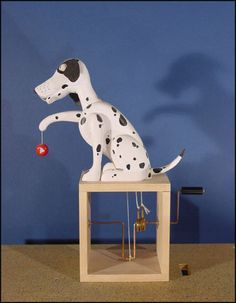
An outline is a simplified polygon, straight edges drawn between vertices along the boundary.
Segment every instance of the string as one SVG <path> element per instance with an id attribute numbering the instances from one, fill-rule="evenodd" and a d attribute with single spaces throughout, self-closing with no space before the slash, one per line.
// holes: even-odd
<path id="1" fill-rule="evenodd" d="M 150 210 L 144 205 L 143 201 L 143 197 L 142 192 L 140 194 L 141 198 L 141 202 L 140 207 L 143 207 L 146 214 L 148 215 L 150 212 Z"/>
<path id="2" fill-rule="evenodd" d="M 141 191 L 140 194 L 140 207 L 138 204 L 138 196 L 137 192 L 135 192 L 136 202 L 136 206 L 138 210 L 139 210 L 142 206 L 144 210 L 147 215 L 150 213 L 150 210 L 144 205 L 143 200 L 143 195 Z"/>
<path id="3" fill-rule="evenodd" d="M 138 197 L 137 192 L 135 192 L 136 206 L 136 207 L 139 211 L 140 207 L 138 204 Z"/>
<path id="4" fill-rule="evenodd" d="M 44 134 L 41 130 L 41 144 L 43 144 L 44 140 Z"/>

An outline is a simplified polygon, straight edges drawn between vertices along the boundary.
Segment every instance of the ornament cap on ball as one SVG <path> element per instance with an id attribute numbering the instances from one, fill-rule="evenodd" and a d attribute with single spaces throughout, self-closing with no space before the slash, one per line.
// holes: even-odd
<path id="1" fill-rule="evenodd" d="M 39 156 L 45 156 L 47 155 L 49 150 L 47 145 L 45 144 L 38 144 L 36 147 L 36 154 Z"/>

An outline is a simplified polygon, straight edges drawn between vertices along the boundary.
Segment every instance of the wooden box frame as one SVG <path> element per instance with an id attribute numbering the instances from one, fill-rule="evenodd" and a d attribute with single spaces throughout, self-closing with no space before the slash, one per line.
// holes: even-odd
<path id="1" fill-rule="evenodd" d="M 169 281 L 169 258 L 170 236 L 170 192 L 171 188 L 169 180 L 165 174 L 153 176 L 152 179 L 139 182 L 83 182 L 81 174 L 79 185 L 79 206 L 80 246 L 80 282 L 139 282 L 162 281 Z M 156 232 L 156 244 L 153 249 L 153 244 L 144 245 L 140 245 L 141 249 L 140 254 L 137 250 L 139 256 L 135 260 L 128 262 L 119 259 L 115 246 L 91 245 L 91 233 L 90 216 L 91 192 L 157 192 L 157 216 L 159 223 Z M 143 254 L 147 255 L 142 259 Z M 91 248 L 96 246 L 96 250 Z"/>

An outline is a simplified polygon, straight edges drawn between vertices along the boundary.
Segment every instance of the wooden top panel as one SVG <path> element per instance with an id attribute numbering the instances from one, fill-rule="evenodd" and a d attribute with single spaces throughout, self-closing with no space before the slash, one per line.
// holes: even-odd
<path id="1" fill-rule="evenodd" d="M 140 191 L 163 192 L 170 191 L 171 187 L 170 181 L 169 181 L 168 177 L 164 174 L 154 176 L 150 179 L 142 181 L 122 182 L 104 182 L 100 181 L 92 182 L 86 182 L 82 181 L 82 177 L 84 172 L 82 172 L 79 183 L 79 190 L 81 191 L 92 192 L 115 192 Z"/>

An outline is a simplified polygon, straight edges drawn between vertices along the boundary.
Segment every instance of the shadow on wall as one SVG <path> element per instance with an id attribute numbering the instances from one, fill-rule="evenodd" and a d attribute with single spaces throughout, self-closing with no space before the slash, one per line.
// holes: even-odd
<path id="1" fill-rule="evenodd" d="M 192 119 L 196 124 L 200 128 L 216 143 L 220 149 L 224 150 L 228 145 L 230 136 L 234 133 L 229 134 L 229 126 L 221 123 L 226 122 L 232 117 L 232 110 L 229 105 L 232 98 L 219 83 L 218 74 L 222 69 L 221 64 L 207 55 L 199 53 L 183 55 L 182 57 L 173 62 L 165 78 L 158 83 L 156 85 L 157 90 L 168 95 L 173 98 L 174 104 L 162 106 L 158 106 L 147 112 L 144 118 L 145 122 L 150 123 L 159 116 L 165 114 L 169 114 L 186 115 Z M 187 90 L 191 88 L 196 88 L 200 93 L 199 97 L 195 102 L 190 104 L 186 102 L 180 104 L 176 104 L 176 99 Z"/>
<path id="2" fill-rule="evenodd" d="M 151 123 L 163 115 L 170 114 L 189 117 L 195 124 L 198 129 L 203 132 L 208 138 L 217 148 L 212 152 L 205 151 L 204 156 L 191 162 L 184 163 L 184 172 L 179 178 L 188 182 L 198 182 L 198 184 L 189 184 L 195 186 L 201 185 L 206 187 L 207 205 L 203 209 L 210 213 L 213 202 L 214 204 L 214 213 L 209 216 L 208 227 L 211 234 L 208 238 L 212 241 L 222 241 L 226 240 L 228 232 L 229 236 L 228 242 L 232 236 L 232 222 L 228 222 L 227 217 L 220 216 L 220 210 L 224 203 L 230 217 L 233 198 L 232 170 L 233 156 L 233 114 L 232 101 L 233 97 L 226 91 L 219 81 L 218 76 L 220 72 L 224 71 L 222 66 L 219 62 L 207 55 L 200 53 L 185 54 L 172 63 L 166 76 L 159 82 L 156 85 L 157 90 L 169 96 L 173 103 L 165 105 L 160 105 L 153 108 L 144 115 L 143 120 L 147 123 Z M 185 102 L 177 103 L 186 91 L 192 88 L 196 89 L 197 95 L 195 102 L 189 103 L 187 99 Z M 199 209 L 193 204 L 186 203 L 183 207 L 182 215 L 186 216 L 190 211 L 192 219 L 198 217 Z M 202 138 L 190 138 L 192 147 L 196 143 L 195 152 L 203 148 L 198 145 Z M 175 226 L 177 233 L 173 233 L 173 240 L 181 238 L 181 233 L 180 226 Z M 194 241 L 198 240 L 198 227 L 193 230 L 191 237 Z M 190 222 L 186 221 L 182 226 L 182 230 L 188 231 Z M 215 231 L 213 227 L 216 219 L 213 215 L 217 216 L 218 224 Z M 191 178 L 184 176 L 185 172 L 191 172 Z M 182 238 L 185 239 L 184 232 L 182 232 Z M 191 154 L 191 149 L 186 151 Z M 184 128 L 188 130 L 188 124 Z M 178 236 L 178 229 L 180 233 Z"/>

